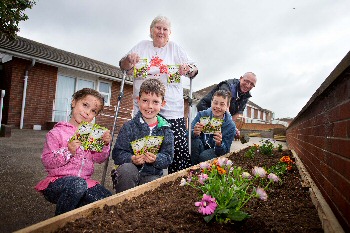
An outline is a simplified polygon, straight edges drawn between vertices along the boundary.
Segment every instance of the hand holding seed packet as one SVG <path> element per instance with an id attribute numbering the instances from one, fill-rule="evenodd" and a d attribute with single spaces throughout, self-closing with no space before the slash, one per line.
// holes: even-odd
<path id="1" fill-rule="evenodd" d="M 179 67 L 181 66 L 177 65 L 168 65 L 169 76 L 168 79 L 168 83 L 180 83 L 181 81 L 181 76 L 179 72 Z"/>
<path id="2" fill-rule="evenodd" d="M 200 124 L 201 122 L 204 126 L 202 132 L 205 134 L 212 134 L 217 131 L 221 131 L 221 127 L 223 122 L 223 119 L 214 118 L 210 119 L 210 117 L 201 117 L 200 120 Z"/>
<path id="3" fill-rule="evenodd" d="M 134 77 L 144 78 L 147 77 L 147 73 L 148 61 L 147 59 L 140 59 L 138 63 L 136 65 L 135 63 L 134 70 Z"/>
<path id="4" fill-rule="evenodd" d="M 69 141 L 78 140 L 81 142 L 82 147 L 86 150 L 101 152 L 104 145 L 104 141 L 103 141 L 102 137 L 105 131 L 109 130 L 108 129 L 97 124 L 90 123 L 86 122 L 81 122 L 76 132 Z"/>
<path id="5" fill-rule="evenodd" d="M 158 154 L 160 148 L 164 137 L 162 136 L 147 136 L 142 138 L 141 138 L 131 142 L 131 146 L 135 155 L 137 156 L 147 153 L 145 152 L 150 152 L 156 155 L 157 154 Z"/>

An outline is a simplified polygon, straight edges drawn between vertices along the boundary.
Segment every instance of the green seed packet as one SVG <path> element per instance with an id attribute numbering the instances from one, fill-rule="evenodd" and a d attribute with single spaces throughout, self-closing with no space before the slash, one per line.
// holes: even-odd
<path id="1" fill-rule="evenodd" d="M 167 65 L 169 74 L 168 81 L 168 83 L 180 83 L 181 81 L 181 76 L 179 72 L 179 65 Z"/>
<path id="2" fill-rule="evenodd" d="M 82 121 L 79 126 L 77 131 L 76 132 L 69 141 L 78 140 L 82 142 L 86 141 L 88 139 L 89 135 L 90 134 L 92 130 L 93 124 L 86 122 Z"/>
<path id="3" fill-rule="evenodd" d="M 137 77 L 146 78 L 147 76 L 148 61 L 146 57 L 145 59 L 140 59 L 138 63 L 136 65 L 135 63 L 134 70 L 134 75 L 135 79 Z"/>
<path id="4" fill-rule="evenodd" d="M 206 134 L 212 134 L 217 131 L 221 131 L 221 127 L 223 122 L 223 119 L 213 118 L 210 121 L 210 117 L 203 117 L 199 119 L 202 124 L 204 124 L 204 128 L 203 128 L 202 132 Z"/>
<path id="5" fill-rule="evenodd" d="M 144 149 L 146 138 L 144 137 L 136 140 L 135 140 L 130 143 L 134 153 L 134 155 L 138 156 L 144 154 Z"/>
<path id="6" fill-rule="evenodd" d="M 162 136 L 146 136 L 145 144 L 144 148 L 146 153 L 147 152 L 150 152 L 156 155 L 157 154 L 158 154 L 160 148 L 164 137 Z"/>
<path id="7" fill-rule="evenodd" d="M 102 151 L 104 144 L 104 140 L 103 142 L 102 136 L 108 129 L 97 124 L 90 123 L 86 122 L 81 122 L 76 132 L 70 140 L 71 141 L 76 139 L 80 141 L 85 151 L 86 150 L 100 152 Z"/>
<path id="8" fill-rule="evenodd" d="M 213 118 L 212 118 L 210 122 L 210 123 L 212 127 L 213 133 L 217 131 L 220 131 L 221 133 L 221 128 L 223 121 L 223 119 Z"/>

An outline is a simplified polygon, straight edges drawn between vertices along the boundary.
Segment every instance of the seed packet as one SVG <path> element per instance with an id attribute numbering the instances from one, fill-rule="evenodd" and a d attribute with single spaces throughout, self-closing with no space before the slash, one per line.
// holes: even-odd
<path id="1" fill-rule="evenodd" d="M 101 152 L 104 145 L 104 141 L 102 140 L 102 136 L 107 129 L 107 128 L 100 126 L 97 124 L 90 123 L 86 122 L 81 122 L 81 123 L 78 128 L 78 129 L 71 139 L 68 141 L 78 140 L 80 141 L 84 150 L 88 150 L 92 151 Z"/>
<path id="2" fill-rule="evenodd" d="M 145 152 L 150 152 L 156 155 L 157 154 L 158 154 L 160 148 L 164 137 L 162 136 L 146 136 L 145 147 L 144 146 Z"/>
<path id="3" fill-rule="evenodd" d="M 217 131 L 220 131 L 221 133 L 221 128 L 223 121 L 223 119 L 213 118 L 212 118 L 210 123 L 212 127 L 213 133 Z"/>
<path id="4" fill-rule="evenodd" d="M 87 141 L 85 142 L 84 149 L 93 151 L 100 152 L 102 151 L 104 144 L 104 140 L 103 142 L 102 136 L 106 130 L 108 129 L 97 124 L 94 124 L 92 128 L 92 130 Z"/>
<path id="5" fill-rule="evenodd" d="M 146 138 L 144 137 L 142 138 L 141 138 L 131 142 L 131 146 L 135 155 L 138 156 L 144 154 L 144 149 Z"/>
<path id="6" fill-rule="evenodd" d="M 212 134 L 217 131 L 221 131 L 221 127 L 222 125 L 223 119 L 213 118 L 210 120 L 210 117 L 202 117 L 200 120 L 200 122 L 204 124 L 204 128 L 203 128 L 202 132 L 206 134 Z"/>
<path id="7" fill-rule="evenodd" d="M 136 65 L 135 63 L 134 70 L 134 77 L 145 78 L 147 77 L 147 72 L 148 62 L 147 58 L 143 59 L 140 59 L 138 63 Z"/>
<path id="8" fill-rule="evenodd" d="M 210 117 L 201 117 L 200 120 L 200 124 L 201 122 L 204 126 L 202 132 L 205 133 L 210 133 L 211 129 L 210 122 Z"/>
<path id="9" fill-rule="evenodd" d="M 168 65 L 169 76 L 168 79 L 168 83 L 180 83 L 181 81 L 181 76 L 179 72 L 179 65 Z"/>
<path id="10" fill-rule="evenodd" d="M 76 132 L 69 141 L 78 140 L 82 142 L 86 141 L 88 139 L 89 135 L 90 134 L 92 130 L 93 124 L 86 122 L 82 121 L 79 126 L 77 131 Z"/>

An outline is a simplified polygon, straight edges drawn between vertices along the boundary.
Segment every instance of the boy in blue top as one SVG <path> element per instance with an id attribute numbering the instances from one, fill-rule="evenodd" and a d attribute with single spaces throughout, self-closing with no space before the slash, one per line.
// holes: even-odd
<path id="1" fill-rule="evenodd" d="M 211 103 L 211 107 L 206 110 L 198 112 L 192 123 L 192 131 L 191 156 L 192 164 L 194 165 L 220 156 L 225 154 L 229 152 L 233 140 L 236 133 L 236 127 L 231 115 L 228 110 L 230 105 L 231 97 L 231 93 L 224 90 L 217 90 L 213 95 Z M 222 122 L 221 129 L 215 129 L 215 132 L 209 134 L 202 132 L 205 128 L 204 118 L 208 122 L 215 118 L 216 122 Z"/>
<path id="2" fill-rule="evenodd" d="M 139 111 L 133 119 L 124 124 L 119 133 L 112 153 L 112 157 L 116 165 L 119 165 L 116 170 L 112 173 L 113 185 L 117 193 L 121 192 L 126 190 L 159 178 L 163 175 L 163 169 L 165 169 L 172 163 L 174 154 L 174 137 L 170 125 L 165 118 L 159 114 L 160 110 L 166 103 L 164 99 L 165 93 L 165 85 L 157 79 L 147 79 L 141 85 L 138 99 Z M 142 139 L 147 136 L 162 136 L 162 141 L 160 147 L 157 153 L 153 153 L 149 150 L 136 153 L 133 149 L 131 144 L 138 140 Z"/>

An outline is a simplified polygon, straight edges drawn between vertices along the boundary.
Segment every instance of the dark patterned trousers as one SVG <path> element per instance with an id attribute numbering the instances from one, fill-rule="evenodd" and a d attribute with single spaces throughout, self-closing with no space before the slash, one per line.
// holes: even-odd
<path id="1" fill-rule="evenodd" d="M 71 176 L 60 178 L 54 182 L 50 183 L 48 187 L 42 192 L 45 198 L 52 203 L 56 204 L 56 208 L 55 215 L 59 215 L 74 209 L 96 201 L 112 195 L 111 192 L 104 187 L 102 185 L 98 184 L 88 189 L 86 181 L 83 178 Z"/>
<path id="2" fill-rule="evenodd" d="M 174 157 L 173 162 L 168 168 L 168 174 L 169 174 L 182 170 L 191 166 L 191 158 L 190 158 L 188 142 L 186 125 L 185 122 L 184 118 L 179 118 L 177 119 L 167 119 L 171 124 L 171 128 L 173 132 L 174 136 Z"/>

